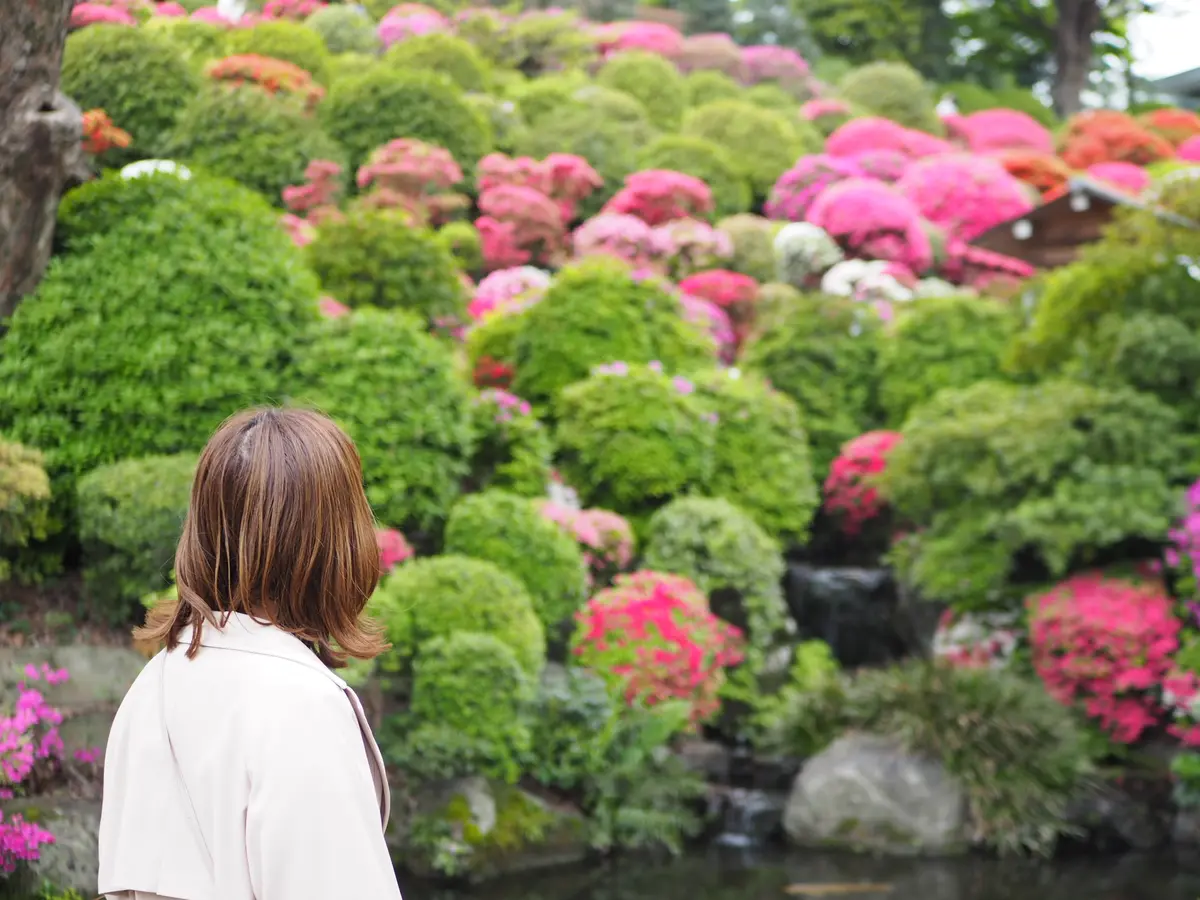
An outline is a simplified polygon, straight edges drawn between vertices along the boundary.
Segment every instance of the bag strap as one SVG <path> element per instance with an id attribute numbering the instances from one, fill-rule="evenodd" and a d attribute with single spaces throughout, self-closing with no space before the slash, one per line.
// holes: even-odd
<path id="1" fill-rule="evenodd" d="M 182 791 L 186 800 L 186 811 L 199 845 L 202 849 L 207 870 L 211 881 L 216 879 L 212 855 L 203 834 L 191 795 L 188 789 L 173 743 L 167 723 L 167 712 L 165 678 L 166 674 L 167 652 L 163 651 L 160 675 L 160 690 L 161 714 L 165 739 L 176 771 L 178 785 Z"/>

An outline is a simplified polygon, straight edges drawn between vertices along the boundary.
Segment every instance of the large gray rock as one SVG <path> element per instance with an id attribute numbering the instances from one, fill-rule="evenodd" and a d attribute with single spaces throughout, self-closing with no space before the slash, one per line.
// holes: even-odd
<path id="1" fill-rule="evenodd" d="M 1128 776 L 1124 779 L 1082 783 L 1066 809 L 1065 819 L 1077 832 L 1076 842 L 1098 853 L 1111 854 L 1126 852 L 1130 850 L 1147 851 L 1161 848 L 1171 841 L 1175 816 L 1170 797 L 1170 784 L 1163 779 L 1156 783 Z"/>
<path id="2" fill-rule="evenodd" d="M 964 852 L 969 846 L 967 802 L 962 788 L 937 761 L 906 752 L 890 740 L 870 735 L 854 734 L 844 736 L 806 763 L 795 781 L 784 814 L 784 828 L 789 840 L 798 845 L 836 847 L 894 854 L 946 855 Z"/>

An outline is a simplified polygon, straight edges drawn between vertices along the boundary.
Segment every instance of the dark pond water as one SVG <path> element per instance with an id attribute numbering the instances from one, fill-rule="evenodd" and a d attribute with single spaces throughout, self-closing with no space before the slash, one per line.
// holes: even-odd
<path id="1" fill-rule="evenodd" d="M 1059 861 L 1052 864 L 979 858 L 940 861 L 877 859 L 831 854 L 794 852 L 783 855 L 755 855 L 729 850 L 715 850 L 664 864 L 633 859 L 601 869 L 532 875 L 456 893 L 402 884 L 406 900 L 786 900 L 790 897 L 844 900 L 1199 900 L 1200 874 L 1183 871 L 1171 857 L 1128 856 L 1104 860 Z M 857 893 L 845 890 L 850 883 L 863 886 Z"/>

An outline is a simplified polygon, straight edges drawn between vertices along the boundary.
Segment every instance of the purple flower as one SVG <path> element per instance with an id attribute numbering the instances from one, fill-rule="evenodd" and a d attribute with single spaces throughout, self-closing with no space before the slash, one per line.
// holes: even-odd
<path id="1" fill-rule="evenodd" d="M 693 393 L 695 389 L 693 383 L 681 376 L 675 376 L 672 380 L 673 387 L 680 393 L 686 395 Z"/>

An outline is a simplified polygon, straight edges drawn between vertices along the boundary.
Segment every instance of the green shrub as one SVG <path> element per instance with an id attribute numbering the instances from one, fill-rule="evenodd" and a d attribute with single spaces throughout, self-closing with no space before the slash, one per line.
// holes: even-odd
<path id="1" fill-rule="evenodd" d="M 651 517 L 647 530 L 649 536 L 641 565 L 648 569 L 687 577 L 709 596 L 714 613 L 743 630 L 749 643 L 748 661 L 752 670 L 760 668 L 770 650 L 780 645 L 789 633 L 790 618 L 782 592 L 784 564 L 779 545 L 743 510 L 723 498 L 686 497 L 670 502 Z"/>
<path id="2" fill-rule="evenodd" d="M 813 472 L 821 482 L 844 442 L 872 428 L 876 424 L 874 371 L 880 333 L 873 320 L 863 315 L 861 307 L 850 300 L 812 295 L 798 296 L 794 304 L 772 317 L 746 345 L 741 358 L 746 369 L 759 372 L 777 389 L 791 397 L 799 407 L 801 420 L 811 442 Z"/>
<path id="3" fill-rule="evenodd" d="M 714 143 L 703 139 L 678 135 L 667 135 L 657 139 L 644 149 L 639 159 L 640 169 L 663 169 L 681 172 L 700 179 L 708 185 L 712 192 L 715 216 L 727 216 L 748 211 L 752 200 L 748 183 L 726 152 Z"/>
<path id="4" fill-rule="evenodd" d="M 803 542 L 820 500 L 813 474 L 808 441 L 796 403 L 749 372 L 734 374 L 732 370 L 714 370 L 698 375 L 695 380 L 698 395 L 717 418 L 718 425 L 712 470 L 707 486 L 708 495 L 727 498 L 747 512 L 764 530 L 780 539 Z"/>
<path id="5" fill-rule="evenodd" d="M 88 594 L 108 618 L 119 623 L 127 618 L 143 595 L 164 589 L 169 583 L 177 544 L 188 507 L 197 458 L 189 453 L 127 460 L 97 468 L 79 479 L 77 489 L 79 536 L 83 550 L 83 575 Z"/>
<path id="6" fill-rule="evenodd" d="M 373 21 L 362 9 L 353 5 L 345 4 L 323 6 L 309 16 L 305 24 L 319 35 L 330 53 L 335 54 L 352 53 L 373 54 L 380 46 Z"/>
<path id="7" fill-rule="evenodd" d="M 317 284 L 277 221 L 278 214 L 257 194 L 229 181 L 196 174 L 167 190 L 166 175 L 126 180 L 127 198 L 115 179 L 71 204 L 78 242 L 72 239 L 73 252 L 54 260 L 39 288 L 19 306 L 0 345 L 0 433 L 44 449 L 51 474 L 79 473 L 121 459 L 199 450 L 222 419 L 247 405 L 276 401 L 285 393 L 292 356 L 317 318 Z M 108 210 L 140 210 L 137 216 L 109 220 L 106 232 L 88 234 Z M 156 195 L 161 201 L 153 207 L 142 205 Z"/>
<path id="8" fill-rule="evenodd" d="M 553 74 L 580 69 L 595 55 L 594 40 L 585 24 L 574 11 L 532 9 L 514 19 L 507 19 L 488 10 L 457 23 L 457 33 L 474 45 L 497 67 L 517 71 L 530 78 L 545 74 Z"/>
<path id="9" fill-rule="evenodd" d="M 491 94 L 468 94 L 464 99 L 470 107 L 488 123 L 491 129 L 496 150 L 511 155 L 514 150 L 516 140 L 526 126 L 519 111 L 512 102 L 505 101 Z"/>
<path id="10" fill-rule="evenodd" d="M 350 52 L 337 54 L 331 57 L 329 71 L 330 71 L 329 84 L 332 85 L 338 81 L 360 76 L 376 69 L 381 65 L 376 55 L 358 52 Z"/>
<path id="11" fill-rule="evenodd" d="M 224 203 L 232 197 L 251 197 L 250 193 L 230 181 L 214 182 L 208 175 L 195 175 L 189 180 L 164 172 L 154 172 L 132 179 L 123 178 L 118 170 L 108 170 L 96 179 L 85 182 L 67 192 L 59 203 L 55 233 L 55 241 L 60 252 L 86 251 L 93 240 L 106 234 L 117 223 L 140 220 L 153 215 L 159 207 L 190 203 L 194 200 L 201 203 L 215 196 L 214 211 L 225 212 Z M 249 208 L 258 207 L 261 213 L 268 210 L 256 196 Z M 205 206 L 196 210 L 203 215 Z M 259 221 L 268 221 L 264 215 Z"/>
<path id="12" fill-rule="evenodd" d="M 820 734 L 827 743 L 851 729 L 894 738 L 910 750 L 939 760 L 966 791 L 972 818 L 983 842 L 1001 854 L 1033 853 L 1050 856 L 1059 838 L 1072 833 L 1066 812 L 1080 779 L 1089 773 L 1091 763 L 1086 738 L 1058 701 L 1048 696 L 1040 683 L 1007 672 L 958 668 L 915 661 L 888 669 L 865 669 L 846 679 L 823 679 L 816 690 L 795 693 L 773 741 L 779 750 L 791 754 Z"/>
<path id="13" fill-rule="evenodd" d="M 945 128 L 935 110 L 936 100 L 931 88 L 916 70 L 904 63 L 896 62 L 873 62 L 855 69 L 846 75 L 839 84 L 839 95 L 846 101 L 864 108 L 907 127 L 938 135 L 944 134 Z"/>
<path id="14" fill-rule="evenodd" d="M 465 92 L 484 92 L 488 86 L 488 65 L 475 47 L 461 38 L 440 31 L 411 37 L 392 46 L 384 56 L 385 64 L 399 68 L 416 71 L 430 71 L 443 74 Z"/>
<path id="15" fill-rule="evenodd" d="M 511 783 L 520 776 L 522 759 L 530 750 L 530 732 L 524 714 L 532 698 L 534 682 L 520 664 L 512 648 L 494 635 L 466 631 L 432 638 L 421 646 L 413 667 L 413 683 L 410 713 L 419 733 L 422 725 L 457 732 L 460 738 L 479 748 L 475 760 L 483 765 L 473 773 L 496 777 Z"/>
<path id="16" fill-rule="evenodd" d="M 333 139 L 326 135 L 292 98 L 271 94 L 255 86 L 230 87 L 214 86 L 198 94 L 182 111 L 169 141 L 169 151 L 172 157 L 237 181 L 260 192 L 276 205 L 282 207 L 282 192 L 285 187 L 305 183 L 304 171 L 311 160 L 326 159 L 345 165 L 345 153 Z"/>
<path id="17" fill-rule="evenodd" d="M 333 84 L 319 111 L 326 130 L 348 150 L 352 169 L 356 170 L 375 148 L 396 138 L 414 138 L 443 147 L 451 153 L 465 172 L 471 171 L 478 160 L 490 151 L 492 143 L 489 123 L 465 101 L 451 81 L 436 73 L 398 70 L 381 66 L 356 77 L 348 77 Z"/>
<path id="18" fill-rule="evenodd" d="M 1001 87 L 993 90 L 974 84 L 962 82 L 956 82 L 946 86 L 946 90 L 953 94 L 960 114 L 966 115 L 986 109 L 1005 108 L 1021 111 L 1031 116 L 1048 128 L 1054 129 L 1059 124 L 1053 110 L 1035 96 L 1031 90 L 1014 85 Z"/>
<path id="19" fill-rule="evenodd" d="M 710 415 L 693 394 L 682 392 L 668 376 L 642 366 L 629 368 L 627 374 L 598 374 L 565 388 L 559 399 L 559 424 L 556 436 L 560 450 L 559 461 L 567 481 L 577 489 L 585 506 L 607 508 L 633 519 L 642 518 L 681 494 L 701 489 L 710 476 L 716 429 Z"/>
<path id="20" fill-rule="evenodd" d="M 512 390 L 536 405 L 551 403 L 563 387 L 587 377 L 594 366 L 610 362 L 645 363 L 658 359 L 669 371 L 681 371 L 711 362 L 715 350 L 708 336 L 684 320 L 678 300 L 652 280 L 637 282 L 623 265 L 607 259 L 595 259 L 568 267 L 560 272 L 542 300 L 521 315 L 515 343 L 516 376 Z"/>
<path id="21" fill-rule="evenodd" d="M 575 95 L 581 89 L 590 85 L 585 75 L 577 71 L 557 73 L 530 81 L 522 81 L 511 86 L 509 94 L 524 121 L 530 125 L 541 124 L 542 120 L 568 109 L 575 109 L 579 106 Z"/>
<path id="22" fill-rule="evenodd" d="M 944 388 L 964 388 L 976 382 L 1001 377 L 1001 357 L 1020 324 L 1013 308 L 990 299 L 969 295 L 926 298 L 901 306 L 896 322 L 880 341 L 878 362 L 879 376 L 879 401 L 889 427 L 899 428 L 910 410 Z"/>
<path id="23" fill-rule="evenodd" d="M 779 225 L 759 216 L 748 214 L 738 214 L 718 221 L 718 228 L 729 236 L 733 249 L 733 256 L 727 265 L 730 270 L 750 276 L 762 284 L 773 282 L 776 277 L 776 265 L 774 247 L 774 237 Z"/>
<path id="24" fill-rule="evenodd" d="M 902 441 L 892 451 L 879 485 L 909 529 L 907 535 L 893 546 L 892 557 L 901 578 L 928 599 L 948 603 L 960 610 L 1013 606 L 1033 587 L 1089 564 L 1118 547 L 1164 540 L 1195 449 L 1179 434 L 1179 417 L 1153 397 L 1124 389 L 1111 391 L 1068 382 L 1047 382 L 1030 387 L 985 381 L 964 389 L 943 391 L 909 414 Z"/>
<path id="25" fill-rule="evenodd" d="M 137 159 L 162 156 L 166 140 L 180 110 L 200 88 L 200 76 L 189 66 L 177 45 L 158 31 L 114 25 L 94 25 L 73 32 L 67 39 L 63 57 L 61 87 L 82 109 L 103 108 L 115 124 L 132 135 L 132 145 L 126 149 L 115 148 L 102 155 L 106 165 L 119 166 Z"/>
<path id="26" fill-rule="evenodd" d="M 684 118 L 682 129 L 684 135 L 708 140 L 725 150 L 739 173 L 746 179 L 757 196 L 765 196 L 782 173 L 793 166 L 797 157 L 806 153 L 819 152 L 824 141 L 810 124 L 740 100 L 719 100 L 691 109 Z"/>
<path id="27" fill-rule="evenodd" d="M 697 70 L 688 74 L 684 79 L 690 106 L 700 106 L 714 101 L 741 98 L 744 89 L 730 77 L 722 72 L 714 70 Z"/>
<path id="28" fill-rule="evenodd" d="M 355 440 L 362 460 L 367 495 L 380 520 L 402 529 L 430 529 L 447 515 L 467 474 L 472 445 L 468 389 L 456 374 L 451 353 L 441 342 L 425 333 L 421 322 L 407 313 L 366 308 L 324 323 L 297 363 L 301 398 L 337 420 Z"/>
<path id="29" fill-rule="evenodd" d="M 436 233 L 436 239 L 450 254 L 458 269 L 468 273 L 477 272 L 482 269 L 483 261 L 481 240 L 478 231 L 471 223 L 464 221 L 454 221 L 443 225 Z"/>
<path id="30" fill-rule="evenodd" d="M 550 665 L 545 668 L 532 708 L 529 773 L 537 783 L 565 791 L 577 790 L 602 764 L 616 724 L 616 712 L 606 684 L 600 677 L 587 670 Z"/>
<path id="31" fill-rule="evenodd" d="M 511 649 L 523 670 L 532 678 L 537 678 L 545 663 L 545 634 L 529 594 L 516 578 L 494 564 L 486 561 L 454 556 L 439 556 L 411 560 L 384 577 L 369 604 L 369 610 L 383 625 L 393 648 L 390 653 L 403 669 L 408 669 L 432 639 L 449 637 L 457 632 L 471 632 L 491 635 Z"/>
<path id="32" fill-rule="evenodd" d="M 226 32 L 223 28 L 207 22 L 179 17 L 154 16 L 141 26 L 143 30 L 157 33 L 167 38 L 175 47 L 177 51 L 195 71 L 202 72 L 206 63 L 224 57 Z"/>
<path id="33" fill-rule="evenodd" d="M 259 23 L 249 28 L 238 28 L 230 31 L 227 38 L 227 51 L 229 55 L 254 54 L 283 60 L 293 63 L 306 71 L 319 83 L 328 83 L 330 53 L 319 33 L 301 23 L 288 20 L 271 20 Z"/>
<path id="34" fill-rule="evenodd" d="M 466 339 L 466 352 L 472 370 L 483 361 L 488 358 L 511 365 L 515 363 L 517 354 L 517 344 L 519 337 L 525 329 L 525 310 L 521 312 L 490 316 L 475 325 L 468 331 Z"/>
<path id="35" fill-rule="evenodd" d="M 755 327 L 760 332 L 774 328 L 779 321 L 790 314 L 795 307 L 803 303 L 803 295 L 791 285 L 772 281 L 760 285 L 755 310 Z"/>
<path id="36" fill-rule="evenodd" d="M 13 570 L 12 557 L 17 556 L 32 541 L 42 540 L 49 536 L 52 526 L 50 511 L 51 499 L 50 480 L 43 466 L 43 458 L 40 452 L 0 438 L 0 584 L 9 579 Z"/>
<path id="37" fill-rule="evenodd" d="M 475 447 L 471 462 L 468 490 L 478 491 L 496 487 L 525 497 L 544 497 L 551 479 L 553 443 L 549 429 L 529 411 L 519 406 L 515 409 L 500 402 L 510 403 L 514 398 L 496 391 L 484 391 L 474 399 L 472 404 Z"/>
<path id="38" fill-rule="evenodd" d="M 761 83 L 749 88 L 745 93 L 743 99 L 748 102 L 760 107 L 776 111 L 782 114 L 794 117 L 798 114 L 798 104 L 795 98 L 787 91 L 775 84 L 767 83 Z"/>
<path id="39" fill-rule="evenodd" d="M 493 490 L 463 498 L 452 510 L 446 526 L 444 545 L 445 552 L 489 561 L 517 577 L 524 585 L 533 600 L 535 609 L 547 632 L 551 632 L 576 612 L 587 595 L 587 571 L 581 551 L 574 539 L 540 513 L 539 501 L 497 490 Z"/>
<path id="40" fill-rule="evenodd" d="M 688 103 L 687 91 L 682 76 L 673 64 L 658 54 L 640 51 L 626 51 L 611 57 L 604 64 L 596 78 L 601 85 L 625 92 L 640 101 L 649 114 L 651 123 L 656 127 L 670 131 L 678 128 Z"/>
<path id="41" fill-rule="evenodd" d="M 393 210 L 357 209 L 340 218 L 327 220 L 318 227 L 316 239 L 307 247 L 309 261 L 324 290 L 352 308 L 371 306 L 403 309 L 418 315 L 430 324 L 441 317 L 462 317 L 465 313 L 465 298 L 453 257 L 432 232 L 410 226 L 405 215 Z"/>

